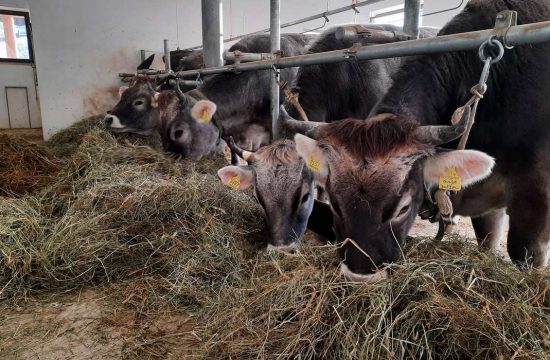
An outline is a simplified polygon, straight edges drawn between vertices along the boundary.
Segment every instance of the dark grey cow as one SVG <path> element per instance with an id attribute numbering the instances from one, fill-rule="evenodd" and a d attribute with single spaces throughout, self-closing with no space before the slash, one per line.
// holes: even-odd
<path id="1" fill-rule="evenodd" d="M 387 59 L 360 61 L 351 61 L 334 64 L 325 64 L 300 67 L 293 91 L 298 95 L 298 99 L 309 120 L 319 122 L 329 122 L 351 117 L 361 119 L 366 118 L 376 104 L 388 90 L 392 83 L 391 77 L 401 65 L 403 58 L 391 58 Z M 322 33 L 313 45 L 309 48 L 308 53 L 316 53 L 350 48 L 354 45 L 354 41 L 336 39 L 337 26 Z M 378 25 L 362 25 L 371 30 L 398 31 L 402 29 L 392 25 Z M 420 33 L 421 37 L 432 37 L 437 34 L 437 30 L 432 28 L 421 28 Z M 299 112 L 290 104 L 284 104 L 293 118 L 299 118 Z"/>
<path id="2" fill-rule="evenodd" d="M 368 280 L 382 264 L 397 260 L 401 254 L 401 248 L 422 200 L 424 185 L 434 186 L 440 176 L 456 170 L 466 189 L 459 193 L 455 209 L 458 215 L 471 216 L 479 240 L 489 239 L 488 247 L 495 247 L 500 240 L 490 234 L 500 234 L 505 208 L 510 216 L 508 252 L 512 260 L 522 267 L 544 268 L 547 264 L 550 238 L 550 127 L 548 120 L 550 105 L 544 95 L 550 85 L 550 70 L 546 64 L 550 53 L 550 44 L 541 44 L 516 48 L 507 52 L 503 60 L 493 68 L 489 82 L 489 90 L 481 104 L 468 145 L 473 150 L 440 152 L 434 148 L 459 137 L 465 129 L 464 120 L 456 126 L 447 126 L 454 110 L 468 101 L 470 87 L 478 81 L 482 68 L 476 52 L 449 53 L 425 56 L 407 61 L 394 77 L 394 84 L 367 121 L 352 120 L 309 128 L 309 138 L 299 135 L 296 139 L 298 152 L 308 161 L 314 160 L 319 170 L 316 175 L 329 192 L 337 237 L 341 240 L 350 239 L 342 246 L 343 270 L 350 279 Z M 447 34 L 493 28 L 497 12 L 505 10 L 517 10 L 520 25 L 550 19 L 550 5 L 547 1 L 493 0 L 474 0 L 469 2 L 465 10 L 444 27 L 440 34 Z M 494 161 L 497 165 L 488 179 Z"/>
<path id="3" fill-rule="evenodd" d="M 228 166 L 219 170 L 218 175 L 223 183 L 236 190 L 243 190 L 253 187 L 255 197 L 264 210 L 265 220 L 270 233 L 268 248 L 286 252 L 292 251 L 297 248 L 306 229 L 308 220 L 314 204 L 314 189 L 313 173 L 299 156 L 296 150 L 294 142 L 289 140 L 279 140 L 270 145 L 265 146 L 253 153 L 237 149 L 236 152 L 248 162 L 248 166 Z"/>
<path id="4" fill-rule="evenodd" d="M 185 94 L 181 99 L 181 111 L 175 120 L 171 122 L 170 137 L 171 143 L 175 151 L 190 159 L 199 159 L 203 157 L 220 151 L 220 138 L 234 137 L 236 142 L 244 149 L 253 151 L 270 142 L 271 127 L 269 86 L 271 75 L 271 70 L 237 74 L 220 74 L 208 79 L 198 88 Z M 284 56 L 303 55 L 312 39 L 311 35 L 291 34 L 284 34 L 281 38 L 281 48 Z M 242 40 L 233 46 L 229 51 L 254 52 L 270 52 L 269 35 L 256 35 Z M 296 68 L 281 70 L 281 82 L 292 82 L 297 72 Z M 217 109 L 216 114 L 207 114 L 208 110 L 214 108 L 214 103 Z"/>

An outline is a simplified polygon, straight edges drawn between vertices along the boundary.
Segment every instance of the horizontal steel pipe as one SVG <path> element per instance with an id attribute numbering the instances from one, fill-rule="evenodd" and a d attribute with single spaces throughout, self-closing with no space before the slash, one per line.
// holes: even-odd
<path id="1" fill-rule="evenodd" d="M 280 58 L 275 60 L 266 60 L 206 69 L 184 71 L 176 73 L 177 78 L 197 77 L 224 73 L 233 73 L 271 69 L 272 67 L 283 68 L 334 63 L 352 60 L 366 60 L 429 54 L 445 52 L 477 50 L 483 42 L 493 35 L 499 36 L 504 34 L 497 30 L 492 29 L 487 30 L 464 33 L 407 41 L 385 44 L 353 47 L 348 49 Z M 506 44 L 512 46 L 538 43 L 550 41 L 550 21 L 542 22 L 511 27 L 507 32 L 505 38 Z M 170 75 L 162 74 L 159 79 Z"/>
<path id="2" fill-rule="evenodd" d="M 122 81 L 130 82 L 131 81 L 136 77 L 136 74 L 128 73 L 119 73 L 119 77 L 120 77 Z M 192 80 L 181 80 L 180 83 L 181 85 L 190 86 L 198 86 L 202 84 L 202 81 Z M 159 77 L 155 75 L 143 75 L 144 79 L 146 77 L 150 79 L 151 80 L 155 80 L 159 79 Z M 175 80 L 169 80 L 169 85 L 174 87 L 176 83 Z"/>

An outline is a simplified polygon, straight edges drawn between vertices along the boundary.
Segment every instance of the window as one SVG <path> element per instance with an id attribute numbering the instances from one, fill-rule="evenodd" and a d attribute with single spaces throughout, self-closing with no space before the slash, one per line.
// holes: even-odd
<path id="1" fill-rule="evenodd" d="M 25 12 L 2 10 L 0 8 L 0 61 L 3 62 L 28 63 L 32 63 L 33 61 L 29 13 Z"/>
<path id="2" fill-rule="evenodd" d="M 392 6 L 377 10 L 371 12 L 370 19 L 371 23 L 376 24 L 389 24 L 398 26 L 402 27 L 404 24 L 404 2 L 403 4 Z M 423 2 L 421 2 L 421 15 L 423 10 Z"/>

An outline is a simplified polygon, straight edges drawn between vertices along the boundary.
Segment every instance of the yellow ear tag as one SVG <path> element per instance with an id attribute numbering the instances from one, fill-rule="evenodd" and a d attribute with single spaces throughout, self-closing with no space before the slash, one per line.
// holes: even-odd
<path id="1" fill-rule="evenodd" d="M 462 187 L 462 179 L 458 174 L 455 167 L 450 167 L 439 179 L 439 189 L 444 190 L 460 191 Z"/>
<path id="2" fill-rule="evenodd" d="M 210 121 L 211 117 L 207 109 L 203 110 L 201 117 L 201 121 L 205 123 L 208 123 Z"/>
<path id="3" fill-rule="evenodd" d="M 320 162 L 315 159 L 316 158 L 312 158 L 314 157 L 310 158 L 307 164 L 308 167 L 312 170 L 316 172 L 320 172 L 321 166 Z"/>
<path id="4" fill-rule="evenodd" d="M 236 175 L 229 180 L 228 185 L 235 190 L 239 190 L 241 186 L 241 180 L 240 176 Z"/>

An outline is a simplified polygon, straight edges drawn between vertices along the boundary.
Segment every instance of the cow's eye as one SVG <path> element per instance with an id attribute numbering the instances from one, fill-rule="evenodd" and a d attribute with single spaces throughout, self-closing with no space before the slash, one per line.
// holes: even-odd
<path id="1" fill-rule="evenodd" d="M 310 194 L 309 192 L 307 193 L 302 197 L 301 204 L 303 204 L 309 200 Z"/>
<path id="2" fill-rule="evenodd" d="M 136 107 L 142 106 L 146 103 L 144 101 L 140 99 L 141 100 L 135 100 L 133 104 Z"/>
<path id="3" fill-rule="evenodd" d="M 398 217 L 405 215 L 409 210 L 410 208 L 410 204 L 405 206 L 400 210 L 400 211 L 397 216 Z"/>

